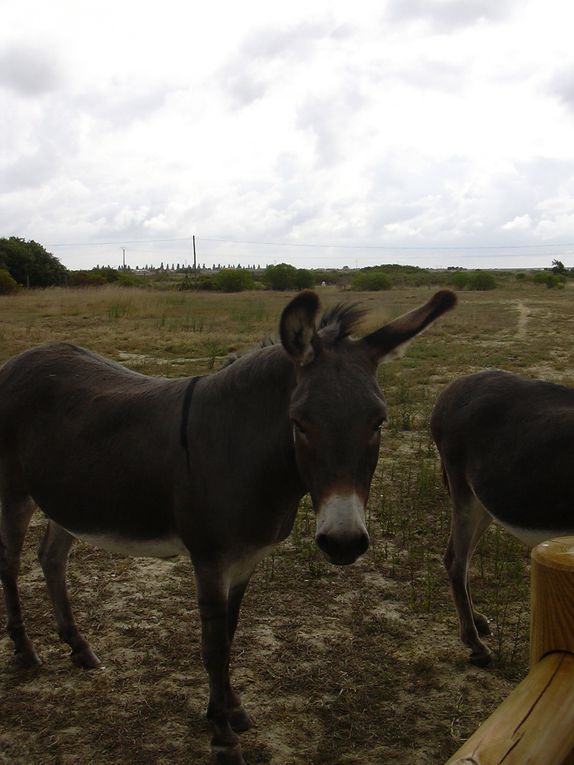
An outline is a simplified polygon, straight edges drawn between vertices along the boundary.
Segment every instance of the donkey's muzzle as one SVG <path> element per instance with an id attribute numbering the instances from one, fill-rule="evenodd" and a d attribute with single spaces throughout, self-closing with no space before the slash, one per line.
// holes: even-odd
<path id="1" fill-rule="evenodd" d="M 327 561 L 336 565 L 348 565 L 354 563 L 361 555 L 365 553 L 369 546 L 369 534 L 365 531 L 351 537 L 345 536 L 338 536 L 333 534 L 321 533 L 316 535 L 316 543 L 323 553 Z"/>
<path id="2" fill-rule="evenodd" d="M 364 520 L 364 503 L 356 493 L 344 494 L 335 493 L 323 502 L 317 511 L 317 527 L 315 539 L 325 558 L 331 563 L 338 565 L 348 565 L 352 563 L 369 548 L 369 537 Z"/>

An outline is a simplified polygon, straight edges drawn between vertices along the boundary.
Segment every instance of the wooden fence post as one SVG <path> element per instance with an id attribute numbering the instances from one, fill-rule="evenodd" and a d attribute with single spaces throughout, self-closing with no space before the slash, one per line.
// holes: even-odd
<path id="1" fill-rule="evenodd" d="M 527 676 L 449 761 L 448 765 L 574 765 L 574 536 L 554 539 L 538 545 L 532 552 L 530 670 Z"/>
<path id="2" fill-rule="evenodd" d="M 558 651 L 566 651 L 574 654 L 574 536 L 567 536 L 543 542 L 532 550 L 531 589 L 530 656 L 531 667 L 548 653 Z"/>

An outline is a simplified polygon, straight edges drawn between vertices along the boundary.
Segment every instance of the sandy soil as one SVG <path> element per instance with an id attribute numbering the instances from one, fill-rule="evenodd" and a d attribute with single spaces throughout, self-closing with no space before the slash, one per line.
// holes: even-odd
<path id="1" fill-rule="evenodd" d="M 289 542 L 258 568 L 247 594 L 234 648 L 233 676 L 256 726 L 241 738 L 246 762 L 278 765 L 407 763 L 414 765 L 443 762 L 517 682 L 498 669 L 477 670 L 466 663 L 466 652 L 459 644 L 454 616 L 421 614 L 411 610 L 400 574 L 381 560 L 381 540 L 376 540 L 371 553 L 350 568 L 316 567 Z M 21 580 L 29 631 L 45 663 L 38 671 L 18 671 L 11 661 L 12 646 L 4 635 L 0 641 L 0 759 L 2 765 L 192 763 L 209 763 L 209 729 L 203 717 L 208 687 L 199 656 L 199 623 L 190 568 L 185 558 L 173 563 L 111 556 L 78 543 L 72 553 L 69 572 L 70 588 L 79 624 L 104 663 L 103 669 L 87 672 L 74 668 L 67 656 L 67 646 L 59 642 L 35 552 L 44 521 L 37 516 L 28 536 Z"/>

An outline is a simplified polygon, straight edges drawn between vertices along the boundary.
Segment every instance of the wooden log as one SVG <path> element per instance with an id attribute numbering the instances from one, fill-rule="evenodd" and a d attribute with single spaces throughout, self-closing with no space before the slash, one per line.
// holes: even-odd
<path id="1" fill-rule="evenodd" d="M 532 550 L 531 590 L 530 663 L 531 667 L 550 651 L 566 651 L 574 653 L 574 535 L 550 540 L 540 544 Z"/>
<path id="2" fill-rule="evenodd" d="M 563 653 L 550 653 L 532 668 L 527 676 L 465 743 L 446 765 L 551 765 L 571 765 L 574 761 L 571 757 L 574 750 L 574 655 Z"/>
<path id="3" fill-rule="evenodd" d="M 530 671 L 528 675 L 448 762 L 447 765 L 566 765 L 574 765 L 574 536 L 550 540 L 539 545 L 532 552 Z"/>

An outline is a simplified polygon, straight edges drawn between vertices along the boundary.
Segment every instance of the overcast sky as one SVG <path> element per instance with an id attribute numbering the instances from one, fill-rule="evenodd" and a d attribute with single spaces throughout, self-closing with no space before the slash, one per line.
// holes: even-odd
<path id="1" fill-rule="evenodd" d="M 562 0 L 290 0 L 286 3 L 262 1 L 116 0 L 0 0 L 0 235 L 38 240 L 72 269 L 121 263 L 124 246 L 128 265 L 192 262 L 191 235 L 197 236 L 198 263 L 265 263 L 285 261 L 303 267 L 358 266 L 395 262 L 427 266 L 548 266 L 555 257 L 574 267 L 574 7 Z"/>

